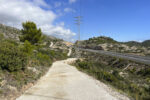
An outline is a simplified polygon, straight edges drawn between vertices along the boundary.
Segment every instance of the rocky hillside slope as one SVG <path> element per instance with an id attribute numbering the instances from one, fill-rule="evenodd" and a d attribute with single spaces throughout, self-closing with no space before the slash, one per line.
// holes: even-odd
<path id="1" fill-rule="evenodd" d="M 150 54 L 150 40 L 147 40 L 141 43 L 139 42 L 134 41 L 124 42 L 120 42 L 116 41 L 111 38 L 107 37 L 93 37 L 95 38 L 91 38 L 88 40 L 81 41 L 79 42 L 80 46 L 80 47 L 84 48 L 97 49 L 101 50 L 112 51 L 124 53 L 137 54 L 135 55 L 149 56 Z"/>
<path id="2" fill-rule="evenodd" d="M 27 42 L 20 42 L 19 37 L 20 36 L 22 35 L 20 30 L 12 27 L 7 26 L 0 24 L 0 100 L 13 100 L 27 89 L 37 82 L 37 80 L 47 72 L 51 65 L 54 61 L 59 60 L 66 59 L 67 57 L 68 50 L 69 46 L 65 44 L 65 41 L 58 39 L 54 37 L 45 35 L 43 34 L 45 37 L 41 44 L 39 45 L 32 45 L 31 43 Z M 53 46 L 50 46 L 52 42 Z"/>
<path id="3" fill-rule="evenodd" d="M 5 38 L 14 39 L 15 40 L 19 40 L 19 36 L 21 35 L 21 31 L 19 29 L 12 27 L 1 24 L 0 25 L 0 34 L 3 34 Z"/>

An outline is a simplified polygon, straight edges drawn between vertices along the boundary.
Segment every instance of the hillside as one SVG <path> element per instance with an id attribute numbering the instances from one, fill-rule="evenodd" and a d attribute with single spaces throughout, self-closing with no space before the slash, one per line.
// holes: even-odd
<path id="1" fill-rule="evenodd" d="M 19 36 L 21 35 L 21 31 L 19 29 L 12 27 L 1 24 L 0 25 L 0 33 L 4 35 L 4 37 L 8 39 L 9 37 L 9 39 L 18 40 L 19 42 Z"/>
<path id="2" fill-rule="evenodd" d="M 44 36 L 43 40 L 41 44 L 35 45 L 30 43 L 29 41 L 21 42 L 19 38 L 22 34 L 20 30 L 12 27 L 7 26 L 0 24 L 0 100 L 13 100 L 27 89 L 36 83 L 37 80 L 46 73 L 54 61 L 59 60 L 65 59 L 67 58 L 68 48 L 69 48 L 65 43 L 65 41 L 56 38 L 51 36 L 49 36 L 42 34 Z M 51 43 L 53 43 L 53 44 L 50 48 Z"/>
<path id="3" fill-rule="evenodd" d="M 130 96 L 130 100 L 150 100 L 150 65 L 145 64 L 128 60 L 127 59 L 123 59 L 116 57 L 108 56 L 110 55 L 101 54 L 93 52 L 82 51 L 80 55 L 83 57 L 81 59 L 76 61 L 73 65 L 77 67 L 78 69 L 78 70 L 82 71 L 100 81 L 106 83 L 104 84 L 108 84 L 116 89 L 121 93 L 126 94 L 129 98 Z M 118 99 L 121 100 L 128 100 L 126 99 Z"/>
<path id="4" fill-rule="evenodd" d="M 124 42 L 119 42 L 109 37 L 93 37 L 95 38 L 91 38 L 88 40 L 81 41 L 79 42 L 80 46 L 80 47 L 85 48 L 96 49 L 108 51 L 112 51 L 124 53 L 137 54 L 135 55 L 149 56 L 150 54 L 150 40 L 147 40 L 141 43 L 139 42 L 134 41 Z"/>
<path id="5" fill-rule="evenodd" d="M 133 41 L 125 42 L 124 43 L 130 46 L 137 46 L 150 47 L 150 40 L 146 40 L 142 42 Z"/>
<path id="6" fill-rule="evenodd" d="M 142 46 L 149 47 L 150 47 L 150 40 L 146 40 L 140 44 L 142 44 Z"/>
<path id="7" fill-rule="evenodd" d="M 1 24 L 0 25 L 0 35 L 3 35 L 4 38 L 7 39 L 18 41 L 19 41 L 19 37 L 22 35 L 21 30 L 17 29 L 18 28 L 8 26 Z M 54 50 L 59 49 L 68 49 L 68 46 L 66 45 L 64 40 L 57 38 L 53 36 L 49 36 L 45 34 L 43 34 L 44 36 L 43 45 L 45 45 L 45 47 L 49 47 L 49 46 L 51 43 L 52 41 L 54 44 L 54 46 L 52 46 L 56 49 Z"/>
<path id="8" fill-rule="evenodd" d="M 139 42 L 135 41 L 127 41 L 129 42 L 125 42 L 123 43 L 129 46 L 141 46 L 143 45 Z"/>

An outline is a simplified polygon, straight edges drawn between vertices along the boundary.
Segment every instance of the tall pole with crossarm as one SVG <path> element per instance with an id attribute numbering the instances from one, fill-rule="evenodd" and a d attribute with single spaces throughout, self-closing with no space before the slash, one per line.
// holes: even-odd
<path id="1" fill-rule="evenodd" d="M 79 16 L 75 17 L 76 21 L 75 19 L 76 23 L 75 23 L 78 27 L 78 41 L 80 41 L 80 30 L 81 20 L 81 16 Z"/>
<path id="2" fill-rule="evenodd" d="M 76 46 L 77 44 L 76 49 L 76 53 L 77 57 L 80 57 L 79 51 L 80 43 L 80 32 L 81 20 L 82 16 L 81 18 L 81 0 L 79 0 L 79 5 L 78 10 L 79 8 L 78 12 L 79 10 L 79 16 L 76 16 L 75 19 L 75 23 L 76 21 L 75 25 L 76 24 L 78 28 L 78 36 L 77 42 Z"/>
<path id="3" fill-rule="evenodd" d="M 78 27 L 78 39 L 77 44 L 76 53 L 78 57 L 80 56 L 79 53 L 79 49 L 80 45 L 79 47 L 80 35 L 80 30 L 81 20 L 81 16 L 77 16 L 76 18 L 75 16 L 75 22 L 77 23 L 75 23 Z"/>

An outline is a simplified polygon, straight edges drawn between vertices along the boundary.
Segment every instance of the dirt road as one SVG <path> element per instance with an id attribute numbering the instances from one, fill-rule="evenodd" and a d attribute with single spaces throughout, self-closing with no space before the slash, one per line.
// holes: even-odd
<path id="1" fill-rule="evenodd" d="M 67 60 L 54 62 L 52 66 L 47 74 L 37 82 L 38 83 L 27 91 L 20 97 L 16 99 L 18 100 L 128 100 L 128 98 L 118 93 L 113 91 L 107 86 L 106 85 L 79 71 L 74 67 L 67 64 L 67 63 L 72 61 L 75 59 L 69 59 Z"/>

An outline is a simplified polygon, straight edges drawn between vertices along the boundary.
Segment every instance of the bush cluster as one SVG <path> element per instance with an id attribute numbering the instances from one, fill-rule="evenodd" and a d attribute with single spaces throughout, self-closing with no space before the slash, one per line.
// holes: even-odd
<path id="1" fill-rule="evenodd" d="M 12 72 L 13 71 L 24 70 L 26 66 L 27 62 L 27 57 L 25 53 L 16 45 L 7 41 L 0 43 L 0 67 L 3 69 L 5 69 Z"/>
<path id="2" fill-rule="evenodd" d="M 99 80 L 100 80 L 108 84 L 110 84 L 116 88 L 126 93 L 134 99 L 137 100 L 149 100 L 150 98 L 150 86 L 139 86 L 139 85 L 128 80 L 120 76 L 119 73 L 118 69 L 114 68 L 110 68 L 112 67 L 105 64 L 100 63 L 102 62 L 97 62 L 87 59 L 83 60 L 85 61 L 77 60 L 75 64 L 75 65 L 78 69 L 87 73 L 93 76 Z M 138 73 L 139 74 L 140 74 L 144 76 L 149 74 L 150 71 L 148 70 L 143 70 Z M 122 63 L 121 59 L 120 62 Z"/>
<path id="3" fill-rule="evenodd" d="M 52 60 L 51 62 L 50 56 L 46 55 L 47 54 L 42 54 L 41 52 L 37 54 L 37 59 L 39 60 L 40 64 L 40 65 L 45 66 L 50 66 L 52 64 Z"/>

